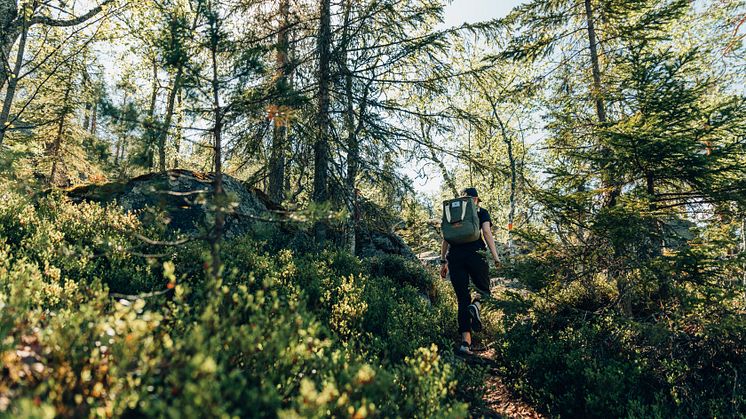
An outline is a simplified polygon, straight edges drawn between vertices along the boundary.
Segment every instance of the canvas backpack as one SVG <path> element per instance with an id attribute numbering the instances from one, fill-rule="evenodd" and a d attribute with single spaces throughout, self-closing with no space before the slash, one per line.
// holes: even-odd
<path id="1" fill-rule="evenodd" d="M 478 209 L 472 198 L 467 196 L 449 200 L 443 201 L 443 215 L 441 225 L 443 237 L 449 244 L 460 244 L 473 242 L 481 238 L 481 232 L 478 214 Z"/>

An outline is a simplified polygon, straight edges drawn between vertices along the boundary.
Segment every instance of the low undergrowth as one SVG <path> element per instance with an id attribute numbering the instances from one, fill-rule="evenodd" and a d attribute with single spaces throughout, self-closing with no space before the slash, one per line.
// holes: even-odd
<path id="1" fill-rule="evenodd" d="M 454 306 L 447 283 L 436 281 L 418 265 L 389 257 L 362 261 L 343 252 L 329 250 L 302 254 L 268 244 L 278 240 L 245 236 L 222 245 L 223 275 L 213 279 L 204 272 L 210 261 L 206 245 L 197 241 L 168 247 L 153 243 L 181 241 L 157 226 L 144 226 L 136 217 L 109 206 L 70 203 L 66 198 L 54 194 L 34 202 L 14 192 L 3 190 L 0 217 L 0 414 L 24 417 L 134 416 L 383 417 L 464 417 L 467 412 L 466 397 L 478 397 L 478 372 L 454 361 L 450 346 L 456 338 Z"/>

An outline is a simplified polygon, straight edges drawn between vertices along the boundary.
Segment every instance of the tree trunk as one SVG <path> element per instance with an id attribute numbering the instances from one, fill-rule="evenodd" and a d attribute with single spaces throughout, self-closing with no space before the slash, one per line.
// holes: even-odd
<path id="1" fill-rule="evenodd" d="M 59 159 L 64 132 L 65 120 L 71 110 L 68 103 L 72 87 L 72 81 L 68 81 L 63 100 L 62 107 L 59 118 L 55 139 L 51 149 L 52 159 L 52 164 L 49 181 L 50 185 L 54 185 L 54 182 L 57 171 L 57 166 Z"/>
<path id="2" fill-rule="evenodd" d="M 352 1 L 347 0 L 345 6 L 342 41 L 344 51 L 342 53 L 341 62 L 344 67 L 345 77 L 345 97 L 346 101 L 345 122 L 347 133 L 347 170 L 345 184 L 346 201 L 349 213 L 346 231 L 345 244 L 350 254 L 354 255 L 356 251 L 356 236 L 358 220 L 357 202 L 358 192 L 356 185 L 356 180 L 360 164 L 358 132 L 358 126 L 362 126 L 363 118 L 364 98 L 360 106 L 359 123 L 355 124 L 353 85 L 353 75 L 347 64 L 347 48 L 349 44 L 348 38 L 352 8 Z"/>
<path id="3" fill-rule="evenodd" d="M 173 163 L 173 168 L 178 168 L 180 161 L 179 162 L 180 152 L 180 146 L 183 135 L 183 131 L 182 127 L 184 114 L 183 107 L 183 92 L 180 92 L 178 98 L 178 115 L 177 119 L 175 132 L 174 137 L 174 149 L 175 153 Z"/>
<path id="4" fill-rule="evenodd" d="M 593 18 L 593 13 L 591 0 L 584 0 L 587 25 L 590 55 L 591 55 L 591 63 L 593 82 L 593 96 L 595 100 L 596 109 L 599 122 L 604 123 L 607 121 L 606 111 L 601 92 L 601 80 L 599 59 L 597 47 L 597 40 Z"/>
<path id="5" fill-rule="evenodd" d="M 91 117 L 92 104 L 88 100 L 85 104 L 84 111 L 84 116 L 83 127 L 82 125 L 83 130 L 87 132 L 90 129 Z"/>
<path id="6" fill-rule="evenodd" d="M 152 120 L 154 116 L 158 92 L 159 91 L 158 72 L 158 63 L 156 58 L 152 58 L 152 78 L 151 95 L 147 116 Z"/>
<path id="7" fill-rule="evenodd" d="M 741 224 L 741 254 L 746 253 L 746 217 L 743 216 Z M 746 288 L 746 262 L 744 262 L 744 266 L 742 266 L 743 273 L 742 274 L 742 283 Z"/>
<path id="8" fill-rule="evenodd" d="M 96 135 L 97 125 L 97 112 L 98 98 L 95 98 L 95 99 L 91 113 L 91 118 L 90 131 L 91 135 L 95 136 Z"/>
<path id="9" fill-rule="evenodd" d="M 160 137 L 160 135 L 155 117 L 155 109 L 159 90 L 158 71 L 158 62 L 155 57 L 151 57 L 152 70 L 151 91 L 149 106 L 144 122 L 146 146 L 147 148 L 146 153 L 148 170 L 152 170 L 155 163 L 155 153 L 156 143 Z"/>
<path id="10" fill-rule="evenodd" d="M 10 55 L 14 44 L 19 34 L 17 25 L 18 7 L 17 0 L 0 0 L 0 35 L 0 41 L 3 45 L 0 45 L 0 90 L 4 87 L 7 81 L 10 70 Z"/>
<path id="11" fill-rule="evenodd" d="M 276 202 L 283 202 L 285 195 L 284 187 L 286 143 L 287 137 L 287 109 L 282 98 L 278 96 L 278 113 L 275 117 L 273 128 L 273 135 L 269 168 L 269 197 Z M 289 15 L 289 0 L 279 0 L 279 12 L 280 28 L 278 32 L 276 58 L 277 74 L 275 87 L 278 94 L 286 94 L 287 82 L 289 68 L 288 57 L 289 44 L 288 39 Z"/>
<path id="12" fill-rule="evenodd" d="M 90 122 L 90 113 L 92 106 L 90 98 L 86 98 L 85 102 L 83 120 L 83 125 L 82 127 L 84 131 L 88 131 Z M 88 87 L 90 83 L 90 79 L 84 63 L 84 68 L 82 72 L 83 77 L 82 84 L 82 90 L 84 91 Z"/>
<path id="13" fill-rule="evenodd" d="M 516 202 L 517 176 L 516 160 L 514 154 L 512 138 L 504 137 L 504 142 L 506 143 L 508 156 L 510 165 L 510 192 L 509 201 L 508 224 L 507 232 L 508 236 L 508 249 L 511 256 L 515 256 L 515 250 L 513 242 L 513 231 L 515 214 Z"/>
<path id="14" fill-rule="evenodd" d="M 166 152 L 165 152 L 168 133 L 170 129 L 173 116 L 176 98 L 181 85 L 181 81 L 183 74 L 183 67 L 179 65 L 173 79 L 167 102 L 167 106 L 163 126 L 162 126 L 158 136 L 158 167 L 160 172 L 166 172 Z"/>
<path id="15" fill-rule="evenodd" d="M 220 102 L 219 97 L 219 76 L 217 64 L 218 35 L 214 32 L 211 37 L 212 41 L 211 50 L 211 57 L 213 77 L 212 78 L 212 85 L 214 116 L 215 121 L 213 133 L 214 139 L 214 179 L 213 179 L 215 214 L 215 222 L 212 240 L 212 277 L 217 279 L 220 274 L 221 262 L 219 252 L 219 248 L 225 222 L 224 215 L 225 198 L 223 190 L 222 167 L 222 147 L 221 143 L 222 125 L 222 119 Z M 217 26 L 217 21 L 212 24 Z M 217 31 L 217 27 L 214 27 L 213 30 Z"/>
<path id="16" fill-rule="evenodd" d="M 598 42 L 595 29 L 593 10 L 591 0 L 584 0 L 585 11 L 587 26 L 592 75 L 592 95 L 594 99 L 598 121 L 602 124 L 607 123 L 607 115 L 603 97 L 598 50 Z M 602 168 L 602 185 L 606 191 L 605 194 L 604 205 L 608 207 L 612 207 L 616 205 L 616 201 L 621 193 L 621 187 L 613 174 L 609 173 L 609 169 Z M 600 152 L 603 155 L 608 155 L 609 151 L 604 146 Z"/>
<path id="17" fill-rule="evenodd" d="M 3 102 L 2 111 L 0 111 L 0 147 L 2 145 L 5 135 L 10 126 L 9 118 L 11 107 L 17 86 L 18 80 L 23 63 L 23 59 L 25 50 L 28 29 L 25 19 L 22 24 L 20 38 L 13 70 L 7 82 L 7 88 L 5 98 Z"/>
<path id="18" fill-rule="evenodd" d="M 124 154 L 124 137 L 127 133 L 122 133 L 119 137 L 116 144 L 115 157 L 114 163 L 115 167 L 119 167 L 121 162 L 121 158 Z M 128 96 L 126 89 L 123 96 L 121 108 L 122 112 L 126 109 Z M 122 118 L 117 118 L 117 124 L 121 119 Z"/>
<path id="19" fill-rule="evenodd" d="M 317 48 L 319 56 L 319 72 L 318 105 L 317 120 L 318 134 L 314 146 L 314 180 L 313 201 L 317 204 L 325 203 L 328 199 L 328 154 L 330 127 L 329 109 L 330 105 L 329 91 L 330 87 L 330 69 L 331 19 L 330 0 L 321 0 L 321 6 Z M 323 222 L 317 222 L 315 228 L 315 237 L 318 243 L 323 243 L 326 238 L 326 228 Z"/>
<path id="20" fill-rule="evenodd" d="M 498 123 L 503 141 L 506 145 L 510 168 L 510 190 L 509 201 L 508 224 L 508 248 L 511 256 L 513 256 L 515 250 L 513 244 L 513 227 L 515 215 L 517 180 L 517 166 L 513 146 L 513 139 L 508 130 L 508 126 L 502 120 L 498 112 L 497 103 L 490 99 L 492 108 L 493 116 Z"/>

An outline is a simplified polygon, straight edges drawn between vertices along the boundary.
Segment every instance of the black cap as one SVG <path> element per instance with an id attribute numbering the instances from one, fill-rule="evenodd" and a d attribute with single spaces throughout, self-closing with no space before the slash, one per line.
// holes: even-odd
<path id="1" fill-rule="evenodd" d="M 476 189 L 477 188 L 469 187 L 471 188 L 466 188 L 463 193 L 467 196 L 474 197 L 478 197 L 478 193 Z"/>

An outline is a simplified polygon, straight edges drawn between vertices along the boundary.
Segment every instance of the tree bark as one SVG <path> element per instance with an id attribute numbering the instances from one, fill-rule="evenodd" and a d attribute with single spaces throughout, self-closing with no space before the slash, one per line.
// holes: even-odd
<path id="1" fill-rule="evenodd" d="M 90 133 L 95 136 L 96 135 L 97 125 L 97 114 L 98 96 L 94 101 L 91 113 Z"/>
<path id="2" fill-rule="evenodd" d="M 212 77 L 213 111 L 215 120 L 213 133 L 214 139 L 214 172 L 213 187 L 215 211 L 215 222 L 212 240 L 212 277 L 217 279 L 220 274 L 221 263 L 219 251 L 219 247 L 223 232 L 225 220 L 224 215 L 225 195 L 223 191 L 222 166 L 222 146 L 221 142 L 222 126 L 222 114 L 219 96 L 219 76 L 217 62 L 218 37 L 217 30 L 218 21 L 217 20 L 211 24 L 214 25 L 211 29 L 217 32 L 211 34 L 212 43 L 211 48 Z"/>
<path id="3" fill-rule="evenodd" d="M 154 116 L 158 92 L 159 91 L 158 70 L 158 63 L 156 58 L 152 56 L 152 78 L 151 95 L 147 116 L 152 120 Z"/>
<path id="4" fill-rule="evenodd" d="M 7 81 L 7 85 L 6 94 L 3 102 L 2 111 L 0 111 L 0 145 L 1 147 L 4 140 L 5 134 L 10 127 L 9 118 L 11 107 L 14 97 L 23 62 L 28 31 L 28 26 L 25 20 L 22 23 L 20 38 L 13 70 Z"/>
<path id="5" fill-rule="evenodd" d="M 314 180 L 313 201 L 317 204 L 325 203 L 328 199 L 328 153 L 330 129 L 330 121 L 329 114 L 330 100 L 329 93 L 331 77 L 330 70 L 331 19 L 330 0 L 321 0 L 320 20 L 317 43 L 317 48 L 319 56 L 319 65 L 318 76 L 319 80 L 318 97 L 317 124 L 318 134 L 314 146 Z M 326 238 L 326 226 L 321 222 L 317 222 L 315 228 L 315 237 L 318 243 L 323 243 Z"/>
<path id="6" fill-rule="evenodd" d="M 278 113 L 275 117 L 273 128 L 273 135 L 269 168 L 269 197 L 276 202 L 282 202 L 285 197 L 285 161 L 287 133 L 287 115 L 283 114 L 287 111 L 283 98 L 278 97 Z M 277 75 L 275 85 L 277 95 L 286 93 L 289 68 L 288 55 L 289 44 L 288 39 L 289 15 L 289 0 L 279 0 L 279 15 L 280 27 L 278 34 L 276 56 Z"/>
<path id="7" fill-rule="evenodd" d="M 494 118 L 497 121 L 500 128 L 503 141 L 506 145 L 510 168 L 510 190 L 509 201 L 508 224 L 508 248 L 512 257 L 514 255 L 513 236 L 513 227 L 515 215 L 517 180 L 517 169 L 516 160 L 513 147 L 513 139 L 508 131 L 508 127 L 499 116 L 497 104 L 490 99 Z"/>
<path id="8" fill-rule="evenodd" d="M 174 153 L 173 168 L 178 168 L 180 161 L 179 162 L 180 152 L 180 146 L 183 135 L 183 131 L 182 127 L 184 115 L 183 106 L 183 92 L 180 92 L 178 98 L 178 112 L 177 110 L 178 115 L 176 123 L 176 127 L 174 135 Z"/>
<path id="9" fill-rule="evenodd" d="M 347 64 L 347 47 L 350 43 L 348 38 L 352 5 L 352 1 L 347 0 L 345 7 L 344 28 L 343 37 L 344 51 L 341 59 L 345 72 L 345 94 L 346 102 L 345 121 L 347 132 L 347 169 L 345 185 L 349 215 L 347 229 L 346 241 L 347 249 L 353 256 L 356 252 L 356 236 L 358 220 L 358 192 L 356 186 L 356 180 L 360 163 L 358 132 L 359 130 L 355 123 L 353 84 L 353 75 Z M 360 113 L 358 117 L 360 128 L 363 120 L 364 98 L 360 105 Z"/>
<path id="10" fill-rule="evenodd" d="M 513 231 L 515 214 L 516 202 L 517 176 L 516 160 L 514 154 L 512 138 L 504 136 L 504 142 L 506 143 L 508 156 L 510 165 L 510 192 L 509 201 L 508 224 L 507 232 L 508 236 L 508 248 L 511 256 L 513 256 L 515 251 L 513 240 Z"/>
<path id="11" fill-rule="evenodd" d="M 742 217 L 741 222 L 741 254 L 746 253 L 746 217 Z M 742 267 L 742 283 L 746 288 L 746 263 L 745 261 Z"/>
<path id="12" fill-rule="evenodd" d="M 0 0 L 0 35 L 0 41 L 2 44 L 0 47 L 0 76 L 0 89 L 3 88 L 8 80 L 8 76 L 11 71 L 10 64 L 10 55 L 14 44 L 19 34 L 17 20 L 18 11 L 17 0 Z"/>
<path id="13" fill-rule="evenodd" d="M 59 159 L 64 132 L 65 120 L 71 110 L 69 103 L 70 94 L 72 89 L 72 81 L 68 81 L 63 100 L 62 107 L 59 118 L 55 139 L 51 149 L 52 159 L 52 164 L 49 181 L 50 185 L 53 185 L 57 171 L 57 166 Z"/>
<path id="14" fill-rule="evenodd" d="M 596 35 L 591 0 L 584 0 L 586 18 L 590 53 L 591 59 L 591 65 L 593 81 L 593 96 L 595 100 L 596 109 L 599 122 L 604 123 L 607 121 L 606 110 L 601 93 L 602 91 L 599 59 L 597 47 L 597 37 Z"/>
<path id="15" fill-rule="evenodd" d="M 114 166 L 119 167 L 122 158 L 124 154 L 124 137 L 127 133 L 123 133 L 118 139 L 116 144 Z M 123 113 L 126 108 L 128 96 L 126 89 L 123 96 L 121 108 Z M 117 118 L 118 123 L 122 118 Z"/>
<path id="16" fill-rule="evenodd" d="M 84 109 L 84 116 L 83 127 L 82 125 L 83 130 L 87 132 L 90 128 L 91 116 L 92 105 L 90 101 L 86 101 Z"/>
<path id="17" fill-rule="evenodd" d="M 591 0 L 584 0 L 591 64 L 592 80 L 592 95 L 594 99 L 598 121 L 604 125 L 607 121 L 607 114 L 603 96 L 598 49 L 598 42 L 595 27 L 593 11 Z M 602 184 L 605 190 L 604 206 L 609 207 L 615 206 L 617 199 L 621 193 L 621 188 L 618 181 L 606 168 L 602 168 Z M 610 152 L 603 146 L 599 154 L 606 155 Z"/>
<path id="18" fill-rule="evenodd" d="M 169 93 L 163 126 L 158 135 L 158 167 L 160 172 L 166 172 L 166 154 L 165 150 L 169 129 L 170 131 L 175 105 L 176 97 L 181 86 L 181 80 L 183 76 L 183 66 L 179 65 L 173 79 L 171 89 Z"/>

